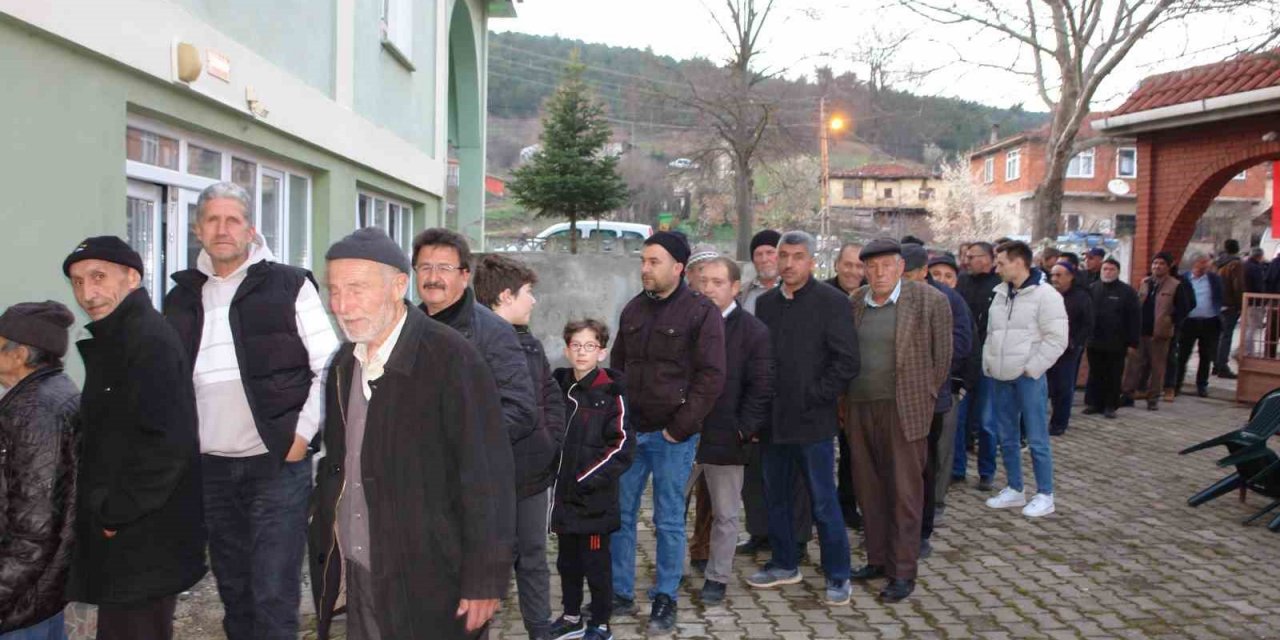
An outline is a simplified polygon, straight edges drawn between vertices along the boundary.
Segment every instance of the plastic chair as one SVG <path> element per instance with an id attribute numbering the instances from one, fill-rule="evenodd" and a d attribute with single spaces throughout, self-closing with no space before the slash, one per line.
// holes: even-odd
<path id="1" fill-rule="evenodd" d="M 1248 424 L 1241 428 L 1187 448 L 1181 451 L 1182 455 L 1218 446 L 1226 446 L 1229 455 L 1217 462 L 1219 467 L 1234 467 L 1236 472 L 1217 482 L 1188 499 L 1188 505 L 1195 507 L 1237 489 L 1244 491 L 1250 490 L 1280 500 L 1280 458 L 1266 446 L 1266 441 L 1280 430 L 1280 387 L 1264 395 L 1253 408 Z M 1267 507 L 1273 509 L 1280 505 Z"/>

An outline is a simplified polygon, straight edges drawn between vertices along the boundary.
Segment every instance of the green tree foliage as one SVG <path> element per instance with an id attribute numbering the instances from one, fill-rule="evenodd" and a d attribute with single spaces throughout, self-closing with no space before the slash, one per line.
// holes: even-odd
<path id="1" fill-rule="evenodd" d="M 577 221 L 585 217 L 599 217 L 625 204 L 629 195 L 627 187 L 617 171 L 617 156 L 605 151 L 612 134 L 603 106 L 594 100 L 582 78 L 585 68 L 574 52 L 566 66 L 561 83 L 546 103 L 540 149 L 527 164 L 516 169 L 508 188 L 515 201 L 541 217 L 567 217 L 570 222 L 570 252 L 577 253 Z"/>

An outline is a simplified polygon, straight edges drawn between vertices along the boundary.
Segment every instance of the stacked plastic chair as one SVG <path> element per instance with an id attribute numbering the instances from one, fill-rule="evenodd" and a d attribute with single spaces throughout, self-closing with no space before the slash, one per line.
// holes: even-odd
<path id="1" fill-rule="evenodd" d="M 1271 503 L 1245 520 L 1245 524 L 1252 523 L 1280 507 L 1280 457 L 1266 445 L 1268 440 L 1280 430 L 1280 387 L 1264 395 L 1253 407 L 1249 422 L 1241 428 L 1182 450 L 1181 455 L 1220 446 L 1225 446 L 1229 454 L 1216 463 L 1221 468 L 1234 467 L 1234 472 L 1188 499 L 1188 506 L 1196 507 L 1233 491 L 1240 490 L 1243 501 L 1244 492 L 1251 491 L 1273 499 Z M 1271 532 L 1280 531 L 1280 514 L 1267 524 Z"/>

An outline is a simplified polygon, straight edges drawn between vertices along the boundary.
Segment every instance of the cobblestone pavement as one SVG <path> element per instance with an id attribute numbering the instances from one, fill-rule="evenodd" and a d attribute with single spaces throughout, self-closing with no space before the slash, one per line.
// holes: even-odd
<path id="1" fill-rule="evenodd" d="M 701 577 L 688 577 L 681 591 L 678 638 L 761 638 L 1280 638 L 1280 602 L 1275 597 L 1276 576 L 1280 576 L 1280 538 L 1259 525 L 1243 526 L 1238 522 L 1266 501 L 1252 494 L 1244 505 L 1230 495 L 1195 509 L 1185 506 L 1186 498 L 1226 474 L 1215 467 L 1213 451 L 1180 458 L 1176 451 L 1227 430 L 1247 419 L 1248 409 L 1218 400 L 1183 396 L 1154 413 L 1128 408 L 1114 421 L 1076 414 L 1066 437 L 1053 438 L 1057 513 L 1034 522 L 1013 511 L 988 510 L 973 483 L 951 486 L 946 515 L 934 538 L 934 556 L 922 562 L 919 584 L 913 597 L 901 604 L 881 605 L 874 596 L 880 585 L 855 586 L 852 604 L 838 607 L 820 604 L 823 581 L 812 563 L 819 556 L 816 542 L 809 545 L 810 562 L 803 565 L 804 583 L 762 592 L 746 587 L 745 578 L 764 558 L 736 560 L 737 579 L 729 586 L 727 606 L 704 608 L 696 600 Z M 216 595 L 208 579 L 180 605 L 180 638 L 220 638 Z M 654 539 L 647 506 L 642 516 L 637 594 L 652 584 Z M 513 596 L 501 611 L 494 639 L 525 637 Z M 641 638 L 649 602 L 641 602 L 641 618 L 614 618 L 616 638 Z M 552 591 L 558 614 L 558 578 L 553 577 Z M 1215 381 L 1214 398 L 1228 395 Z M 1029 455 L 1023 467 L 1031 483 Z"/>

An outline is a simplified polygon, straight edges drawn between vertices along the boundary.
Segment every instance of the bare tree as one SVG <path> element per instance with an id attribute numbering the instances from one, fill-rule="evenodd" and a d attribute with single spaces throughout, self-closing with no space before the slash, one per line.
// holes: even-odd
<path id="1" fill-rule="evenodd" d="M 953 246 L 962 241 L 993 238 L 1013 231 L 1012 225 L 996 211 L 996 204 L 988 190 L 975 179 L 967 162 L 962 159 L 955 159 L 943 163 L 941 170 L 943 184 L 941 196 L 935 206 L 930 209 L 929 223 L 934 241 L 939 244 Z"/>
<path id="2" fill-rule="evenodd" d="M 1064 178 L 1069 160 L 1079 151 L 1075 139 L 1101 83 L 1121 64 L 1136 44 L 1164 25 L 1201 15 L 1253 6 L 1264 6 L 1275 0 L 898 0 L 903 6 L 928 19 L 944 25 L 968 25 L 1019 48 L 1024 64 L 978 65 L 995 66 L 1033 81 L 1040 98 L 1052 112 L 1046 155 L 1046 176 L 1034 192 L 1035 210 L 1032 239 L 1055 238 L 1060 230 Z"/>

